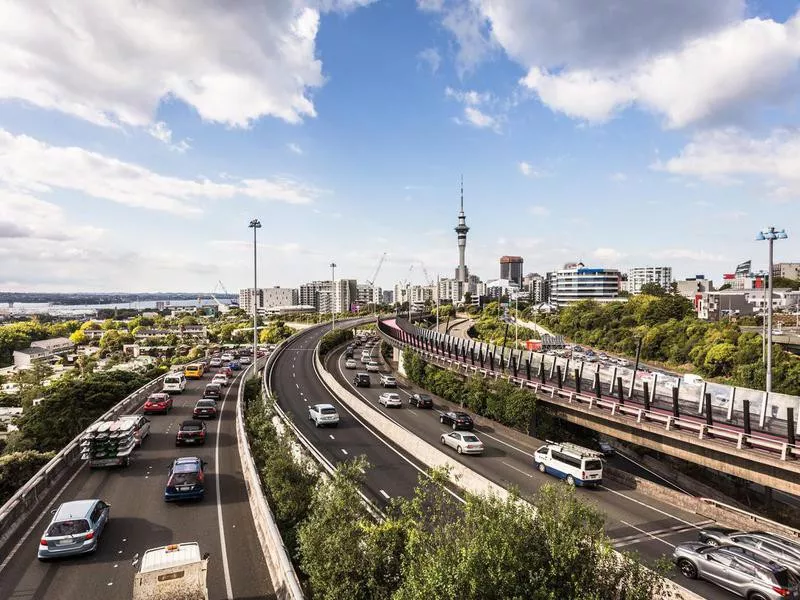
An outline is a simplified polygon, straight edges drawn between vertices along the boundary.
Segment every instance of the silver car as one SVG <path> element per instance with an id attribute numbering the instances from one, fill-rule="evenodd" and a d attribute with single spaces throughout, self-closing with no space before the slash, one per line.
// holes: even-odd
<path id="1" fill-rule="evenodd" d="M 702 578 L 748 600 L 800 600 L 800 581 L 784 566 L 753 553 L 737 552 L 723 546 L 712 546 L 698 542 L 688 542 L 677 545 L 673 554 L 673 560 L 684 577 L 691 579 Z"/>
<path id="2" fill-rule="evenodd" d="M 99 539 L 109 519 L 110 511 L 110 505 L 98 499 L 88 499 L 68 502 L 61 504 L 54 512 L 54 516 L 41 538 L 38 553 L 38 559 L 44 560 L 57 557 L 78 555 L 96 551 L 99 543 Z"/>
<path id="3" fill-rule="evenodd" d="M 706 527 L 699 532 L 700 541 L 709 545 L 717 545 L 730 544 L 753 550 L 765 555 L 770 559 L 789 568 L 795 575 L 800 577 L 800 542 L 774 534 L 760 531 L 744 532 L 734 529 L 722 527 Z"/>

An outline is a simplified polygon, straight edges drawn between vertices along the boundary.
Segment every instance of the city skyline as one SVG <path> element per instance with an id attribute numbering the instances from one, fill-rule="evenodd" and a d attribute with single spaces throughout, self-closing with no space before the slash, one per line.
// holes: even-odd
<path id="1" fill-rule="evenodd" d="M 668 265 L 677 281 L 701 273 L 716 281 L 748 258 L 756 272 L 767 268 L 766 248 L 754 238 L 765 225 L 788 229 L 789 239 L 775 246 L 775 262 L 792 262 L 800 253 L 800 242 L 790 228 L 800 214 L 797 98 L 800 60 L 800 13 L 785 2 L 728 0 L 699 5 L 693 0 L 675 0 L 655 8 L 630 2 L 614 11 L 572 0 L 536 4 L 479 0 L 419 0 L 403 4 L 379 0 L 284 0 L 244 3 L 231 10 L 209 3 L 186 15 L 173 7 L 124 1 L 112 12 L 85 0 L 68 4 L 15 0 L 0 11 L 0 207 L 1 291 L 108 292 L 211 290 L 219 279 L 230 289 L 247 288 L 252 269 L 252 242 L 247 222 L 259 217 L 259 281 L 285 287 L 327 278 L 332 260 L 343 277 L 367 281 L 384 251 L 388 254 L 375 284 L 386 289 L 405 278 L 423 284 L 422 262 L 432 277 L 452 277 L 459 258 L 455 235 L 462 172 L 469 229 L 468 270 L 486 281 L 497 278 L 499 256 L 523 256 L 526 272 L 546 273 L 571 262 L 613 269 Z"/>

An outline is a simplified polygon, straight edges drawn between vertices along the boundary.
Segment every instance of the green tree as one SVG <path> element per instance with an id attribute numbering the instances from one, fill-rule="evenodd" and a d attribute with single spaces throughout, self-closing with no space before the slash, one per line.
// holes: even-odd
<path id="1" fill-rule="evenodd" d="M 666 295 L 666 290 L 659 284 L 655 282 L 647 282 L 641 286 L 640 293 L 642 294 L 654 296 L 658 297 Z"/>
<path id="2" fill-rule="evenodd" d="M 87 342 L 87 338 L 84 329 L 79 329 L 71 334 L 69 338 L 72 343 L 78 345 L 85 345 Z"/>
<path id="3" fill-rule="evenodd" d="M 53 451 L 44 453 L 30 450 L 19 452 L 14 452 L 0 456 L 0 506 L 6 503 L 16 491 L 36 474 L 54 455 Z"/>

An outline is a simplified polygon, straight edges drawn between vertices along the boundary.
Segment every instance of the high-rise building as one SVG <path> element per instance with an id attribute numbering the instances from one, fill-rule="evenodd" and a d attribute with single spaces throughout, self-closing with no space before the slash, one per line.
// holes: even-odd
<path id="1" fill-rule="evenodd" d="M 647 267 L 637 267 L 633 268 L 628 271 L 627 286 L 627 291 L 631 294 L 639 294 L 643 285 L 650 283 L 656 283 L 666 291 L 669 291 L 672 281 L 672 271 L 671 267 L 665 266 L 649 266 Z"/>
<path id="2" fill-rule="evenodd" d="M 367 283 L 357 285 L 357 292 L 356 303 L 360 306 L 366 306 L 370 304 L 380 304 L 382 301 L 382 292 L 381 288 Z"/>
<path id="3" fill-rule="evenodd" d="M 792 263 L 784 262 L 782 263 L 774 263 L 772 275 L 777 278 L 778 277 L 796 280 L 800 279 L 800 263 Z"/>
<path id="4" fill-rule="evenodd" d="M 461 196 L 460 211 L 458 215 L 458 221 L 457 225 L 454 229 L 457 234 L 458 247 L 459 251 L 459 264 L 456 270 L 456 274 L 455 278 L 460 282 L 467 283 L 469 275 L 467 267 L 465 263 L 465 254 L 467 234 L 470 228 L 466 224 L 464 209 L 463 180 L 462 175 L 461 184 Z"/>
<path id="5" fill-rule="evenodd" d="M 320 297 L 320 293 L 325 293 L 330 294 L 331 288 L 331 281 L 318 281 L 303 284 L 299 287 L 298 292 L 299 304 L 306 306 L 313 306 L 322 312 L 329 312 L 321 310 Z M 326 308 L 330 308 L 330 298 L 326 299 Z"/>
<path id="6" fill-rule="evenodd" d="M 500 280 L 506 280 L 513 281 L 521 288 L 523 284 L 523 258 L 519 256 L 502 256 L 500 259 Z"/>
<path id="7" fill-rule="evenodd" d="M 704 274 L 699 274 L 681 281 L 677 281 L 677 293 L 691 300 L 694 300 L 697 294 L 713 291 L 714 289 L 713 281 L 705 278 Z"/>
<path id="8" fill-rule="evenodd" d="M 261 312 L 268 308 L 272 308 L 282 306 L 293 306 L 298 304 L 298 291 L 291 288 L 282 288 L 277 286 L 269 288 L 260 288 L 254 291 L 253 288 L 240 289 L 239 294 L 239 305 L 242 310 L 249 314 L 253 314 L 254 306 L 257 311 Z"/>
<path id="9" fill-rule="evenodd" d="M 547 292 L 548 288 L 548 279 L 537 273 L 528 273 L 523 279 L 523 290 L 527 291 L 529 295 L 530 301 L 539 304 L 548 300 L 548 296 Z"/>
<path id="10" fill-rule="evenodd" d="M 560 270 L 549 273 L 550 293 L 549 302 L 559 308 L 569 304 L 583 300 L 594 300 L 600 302 L 614 301 L 619 300 L 619 292 L 620 272 L 615 269 L 593 268 L 586 268 L 583 263 L 568 263 Z"/>

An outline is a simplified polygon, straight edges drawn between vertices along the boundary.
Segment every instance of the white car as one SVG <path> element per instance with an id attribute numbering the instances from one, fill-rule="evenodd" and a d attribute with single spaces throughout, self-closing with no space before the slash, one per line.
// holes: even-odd
<path id="1" fill-rule="evenodd" d="M 357 365 L 356 361 L 354 359 L 350 358 L 345 361 L 345 368 L 350 369 L 354 369 L 358 366 Z"/>
<path id="2" fill-rule="evenodd" d="M 368 354 L 364 354 L 362 353 L 360 360 L 361 363 L 365 364 L 371 361 L 372 360 L 370 355 Z"/>
<path id="3" fill-rule="evenodd" d="M 396 388 L 397 386 L 397 382 L 395 377 L 387 374 L 383 374 L 380 378 L 380 385 L 385 388 L 389 387 Z"/>
<path id="4" fill-rule="evenodd" d="M 218 373 L 213 376 L 211 383 L 215 384 L 219 384 L 219 385 L 224 387 L 229 384 L 228 376 L 223 373 Z"/>
<path id="5" fill-rule="evenodd" d="M 219 357 L 214 357 L 210 359 L 209 364 L 210 367 L 220 367 L 222 364 L 222 359 Z"/>
<path id="6" fill-rule="evenodd" d="M 480 439 L 472 432 L 464 431 L 453 431 L 453 432 L 441 435 L 440 440 L 442 444 L 456 449 L 458 454 L 482 454 L 484 450 L 484 446 Z"/>
<path id="7" fill-rule="evenodd" d="M 242 356 L 239 361 L 241 365 L 248 365 L 252 362 L 250 357 L 248 356 Z"/>
<path id="8" fill-rule="evenodd" d="M 316 404 L 309 407 L 309 420 L 313 421 L 316 427 L 328 425 L 336 427 L 339 422 L 339 416 L 335 407 L 330 404 L 325 403 L 321 404 Z"/>
<path id="9" fill-rule="evenodd" d="M 379 372 L 380 368 L 380 366 L 377 362 L 373 361 L 369 361 L 366 365 L 366 370 L 369 372 Z"/>
<path id="10" fill-rule="evenodd" d="M 402 403 L 399 394 L 391 392 L 384 392 L 379 397 L 378 402 L 388 408 L 391 407 L 402 408 Z"/>
<path id="11" fill-rule="evenodd" d="M 234 360 L 234 358 L 233 354 L 229 353 L 223 353 L 220 358 L 224 362 L 229 362 Z"/>

